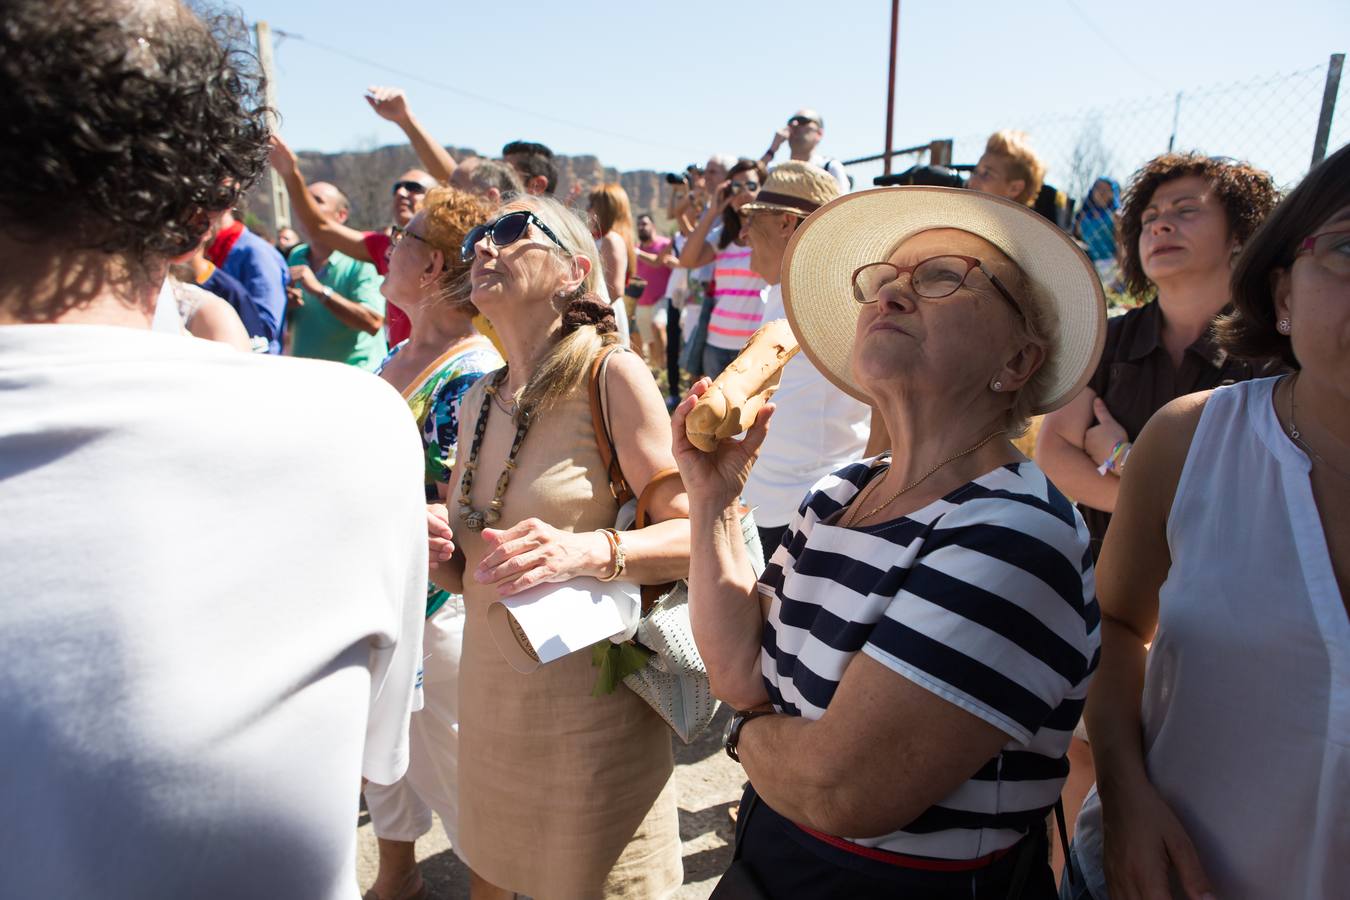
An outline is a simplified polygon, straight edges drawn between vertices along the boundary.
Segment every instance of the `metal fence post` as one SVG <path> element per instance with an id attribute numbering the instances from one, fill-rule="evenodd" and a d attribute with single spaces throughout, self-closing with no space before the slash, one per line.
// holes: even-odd
<path id="1" fill-rule="evenodd" d="M 1331 55 L 1328 66 L 1325 86 L 1317 128 L 1311 162 L 1311 166 L 1316 166 L 1325 158 L 1345 56 L 1341 53 Z"/>
<path id="2" fill-rule="evenodd" d="M 932 166 L 950 166 L 952 162 L 953 143 L 952 139 L 933 140 L 929 146 L 929 161 Z"/>
<path id="3" fill-rule="evenodd" d="M 1180 90 L 1176 95 L 1175 101 L 1173 122 L 1167 149 L 1169 153 L 1173 152 L 1178 129 L 1180 112 L 1183 94 Z"/>

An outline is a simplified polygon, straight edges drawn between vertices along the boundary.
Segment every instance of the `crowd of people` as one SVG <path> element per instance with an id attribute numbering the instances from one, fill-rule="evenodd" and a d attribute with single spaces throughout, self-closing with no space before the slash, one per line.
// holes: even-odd
<path id="1" fill-rule="evenodd" d="M 269 127 L 260 78 L 229 17 L 204 17 L 175 2 L 18 0 L 0 32 L 5 142 L 0 145 L 0 579 L 0 713 L 4 713 L 0 897 L 354 897 L 355 815 L 362 794 L 380 847 L 371 900 L 429 897 L 414 848 L 438 815 L 479 899 L 671 896 L 683 880 L 671 727 L 636 690 L 596 683 L 607 641 L 522 673 L 493 639 L 490 608 L 560 584 L 687 587 L 688 627 L 713 694 L 733 709 L 722 743 L 746 774 L 732 858 L 714 898 L 1338 898 L 1350 890 L 1350 518 L 1350 406 L 1350 146 L 1336 150 L 1284 196 L 1255 164 L 1193 152 L 1160 154 L 1120 184 L 1104 174 L 1078 203 L 1051 186 L 1026 134 L 999 131 L 970 169 L 919 165 L 875 190 L 860 189 L 823 149 L 824 118 L 812 108 L 793 112 L 761 158 L 718 154 L 671 177 L 668 207 L 637 211 L 618 182 L 557 194 L 560 168 L 547 145 L 513 140 L 496 159 L 451 156 L 414 115 L 401 89 L 372 87 L 365 101 L 404 132 L 420 162 L 391 183 L 387 228 L 357 230 L 342 186 L 306 178 L 297 155 Z M 801 349 L 744 435 L 702 451 L 686 436 L 686 419 L 762 324 L 786 318 Z M 240 198 L 269 166 L 282 177 L 298 227 L 265 238 L 244 226 Z M 1033 459 L 1013 442 L 1038 422 Z M 1108 293 L 1139 301 L 1109 316 Z"/>

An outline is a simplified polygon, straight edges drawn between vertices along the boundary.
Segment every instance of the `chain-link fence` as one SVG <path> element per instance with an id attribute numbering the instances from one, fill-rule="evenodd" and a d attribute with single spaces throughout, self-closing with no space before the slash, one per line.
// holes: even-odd
<path id="1" fill-rule="evenodd" d="M 1046 182 L 1063 190 L 1077 203 L 1099 176 L 1114 177 L 1124 185 L 1130 174 L 1151 158 L 1170 149 L 1243 159 L 1270 172 L 1282 189 L 1292 187 L 1310 167 L 1331 62 L 1300 70 L 1244 81 L 1107 104 L 1067 114 L 1039 112 L 1030 109 L 993 117 L 979 130 L 937 137 L 952 140 L 952 164 L 973 164 L 979 159 L 989 134 L 1005 128 L 1024 130 L 1047 166 Z M 1350 140 L 1350 79 L 1341 77 L 1326 148 L 1328 154 Z M 849 163 L 847 169 L 858 189 L 870 187 L 874 177 L 882 173 L 883 163 L 879 158 Z M 916 163 L 930 162 L 927 145 L 893 157 L 892 171 L 898 173 Z"/>

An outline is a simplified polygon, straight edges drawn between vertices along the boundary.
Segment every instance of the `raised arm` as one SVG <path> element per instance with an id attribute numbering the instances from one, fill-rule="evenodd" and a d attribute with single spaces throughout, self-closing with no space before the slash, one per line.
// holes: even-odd
<path id="1" fill-rule="evenodd" d="M 389 87 L 371 86 L 364 97 L 376 114 L 398 125 L 405 134 L 426 171 L 443 184 L 448 184 L 457 164 L 443 146 L 434 140 L 412 113 L 407 103 L 403 89 Z"/>
<path id="2" fill-rule="evenodd" d="M 709 233 L 722 214 L 727 202 L 726 184 L 718 190 L 716 197 L 720 198 L 708 206 L 694 230 L 689 236 L 679 258 L 679 265 L 684 268 L 695 269 L 713 262 L 716 257 L 716 250 L 707 240 Z"/>
<path id="3" fill-rule="evenodd" d="M 1175 868 L 1190 897 L 1198 898 L 1209 889 L 1198 857 L 1183 827 L 1150 782 L 1145 768 L 1140 707 L 1147 653 L 1158 622 L 1159 592 L 1172 563 L 1165 530 L 1178 481 L 1208 393 L 1178 398 L 1154 415 L 1140 436 L 1124 478 L 1097 570 L 1098 598 L 1102 616 L 1100 661 L 1085 709 L 1105 825 L 1105 869 L 1112 896 L 1168 896 L 1169 868 Z"/>
<path id="4" fill-rule="evenodd" d="M 292 207 L 306 234 L 319 239 L 331 247 L 358 261 L 373 262 L 364 241 L 364 236 L 362 232 L 326 218 L 311 196 L 299 167 L 297 155 L 277 134 L 270 137 L 269 160 L 272 166 L 282 177 L 289 195 Z"/>

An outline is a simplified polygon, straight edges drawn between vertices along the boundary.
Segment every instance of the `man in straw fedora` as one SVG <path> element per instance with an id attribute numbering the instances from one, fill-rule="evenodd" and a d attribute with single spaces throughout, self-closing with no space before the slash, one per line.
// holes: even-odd
<path id="1" fill-rule="evenodd" d="M 877 407 L 894 441 L 891 453 L 855 461 L 820 480 L 805 497 L 761 577 L 755 578 L 738 531 L 738 497 L 781 404 L 767 404 L 743 440 L 726 440 L 706 454 L 686 440 L 684 419 L 710 383 L 700 379 L 674 413 L 675 450 L 691 509 L 690 614 L 694 634 L 715 694 L 735 708 L 723 742 L 748 775 L 732 869 L 713 895 L 814 898 L 1055 897 L 1044 823 L 1066 780 L 1068 748 L 1095 666 L 1101 636 L 1088 531 L 1076 509 L 1010 441 L 1031 415 L 1055 409 L 1073 397 L 1095 369 L 1105 334 L 1105 306 L 1094 266 L 1063 232 L 1024 205 L 967 190 L 914 186 L 850 193 L 820 207 L 795 230 L 780 265 L 784 308 L 805 355 L 842 391 Z"/>
<path id="2" fill-rule="evenodd" d="M 802 497 L 819 479 L 861 455 L 869 436 L 869 408 L 828 381 L 805 356 L 799 354 L 784 368 L 775 400 L 779 410 L 775 427 L 765 442 L 744 489 L 745 502 L 756 508 L 756 518 L 766 559 L 775 551 Z M 781 286 L 781 270 L 784 253 L 795 230 L 807 216 L 841 194 L 838 183 L 826 170 L 793 159 L 776 166 L 754 200 L 743 207 L 742 243 L 751 247 L 750 268 L 768 282 L 764 322 L 785 318 Z"/>

